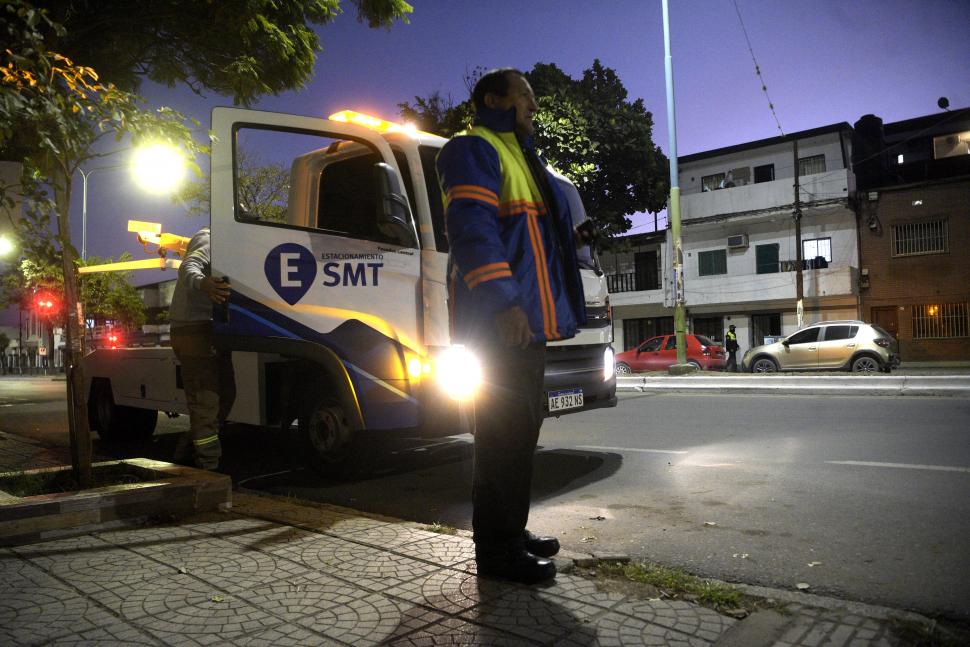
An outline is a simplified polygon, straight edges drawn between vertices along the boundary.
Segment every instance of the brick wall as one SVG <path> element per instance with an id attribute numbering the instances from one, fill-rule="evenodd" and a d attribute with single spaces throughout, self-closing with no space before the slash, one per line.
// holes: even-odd
<path id="1" fill-rule="evenodd" d="M 862 202 L 860 230 L 861 267 L 869 269 L 869 287 L 862 289 L 863 316 L 868 321 L 875 321 L 878 314 L 873 309 L 894 307 L 898 321 L 898 335 L 903 361 L 970 360 L 970 337 L 914 340 L 912 326 L 913 304 L 967 303 L 970 299 L 970 177 L 946 182 L 898 189 L 880 190 L 877 202 Z M 893 258 L 891 246 L 891 229 L 893 225 L 944 218 L 948 218 L 948 253 Z M 868 225 L 874 215 L 879 226 L 874 230 Z"/>

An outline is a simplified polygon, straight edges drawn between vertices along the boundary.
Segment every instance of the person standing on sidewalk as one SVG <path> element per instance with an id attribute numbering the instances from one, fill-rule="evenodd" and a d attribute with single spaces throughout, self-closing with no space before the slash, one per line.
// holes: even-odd
<path id="1" fill-rule="evenodd" d="M 585 319 L 585 304 L 576 253 L 577 244 L 590 233 L 578 234 L 572 227 L 567 201 L 531 143 L 537 106 L 532 89 L 521 71 L 507 68 L 487 72 L 471 92 L 476 111 L 474 125 L 445 144 L 437 159 L 437 170 L 446 203 L 446 226 L 450 246 L 449 281 L 455 340 L 468 345 L 481 358 L 485 383 L 475 405 L 473 501 L 473 527 L 478 573 L 530 584 L 555 577 L 555 564 L 549 559 L 560 550 L 555 537 L 538 537 L 527 530 L 533 460 L 543 416 L 545 341 L 572 337 Z"/>
<path id="2" fill-rule="evenodd" d="M 725 336 L 725 345 L 728 352 L 728 360 L 725 367 L 725 372 L 738 372 L 737 358 L 736 356 L 739 349 L 739 345 L 737 340 L 737 336 L 735 332 L 736 326 L 731 324 L 728 331 Z"/>
<path id="3" fill-rule="evenodd" d="M 235 399 L 235 383 L 231 352 L 216 350 L 213 341 L 213 306 L 226 304 L 230 294 L 229 282 L 211 277 L 210 256 L 210 232 L 208 226 L 195 234 L 188 245 L 185 256 L 179 269 L 177 282 L 170 307 L 171 345 L 181 365 L 181 375 L 190 417 L 190 430 L 179 441 L 175 457 L 176 462 L 183 462 L 191 458 L 197 467 L 209 470 L 217 470 L 221 456 L 220 427 L 226 419 Z"/>

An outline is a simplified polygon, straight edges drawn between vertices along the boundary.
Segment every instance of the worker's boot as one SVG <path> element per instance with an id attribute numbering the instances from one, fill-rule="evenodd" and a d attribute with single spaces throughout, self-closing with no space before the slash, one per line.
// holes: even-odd
<path id="1" fill-rule="evenodd" d="M 476 559 L 478 575 L 486 577 L 496 577 L 526 584 L 532 584 L 552 579 L 556 576 L 556 566 L 551 560 L 529 553 L 521 542 L 514 542 L 503 546 L 483 546 L 476 543 Z"/>
<path id="2" fill-rule="evenodd" d="M 524 546 L 527 551 L 539 557 L 549 558 L 557 554 L 560 549 L 560 543 L 556 537 L 548 536 L 538 536 L 527 530 L 524 530 Z"/>

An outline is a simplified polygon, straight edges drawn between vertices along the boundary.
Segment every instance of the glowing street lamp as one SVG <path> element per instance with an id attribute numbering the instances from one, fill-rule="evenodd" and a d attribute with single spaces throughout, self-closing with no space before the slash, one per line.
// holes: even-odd
<path id="1" fill-rule="evenodd" d="M 177 147 L 163 143 L 155 142 L 135 148 L 129 167 L 133 178 L 140 188 L 152 194 L 160 195 L 174 191 L 180 184 L 185 174 L 187 160 Z M 79 171 L 82 177 L 82 235 L 81 258 L 86 260 L 87 246 L 87 197 L 89 176 L 96 171 L 116 170 L 124 167 L 124 165 L 115 165 Z M 4 255 L 0 244 L 0 256 Z"/>
<path id="2" fill-rule="evenodd" d="M 186 160 L 184 155 L 177 147 L 163 143 L 157 142 L 137 147 L 134 152 L 131 165 L 132 177 L 139 186 L 147 192 L 159 195 L 172 192 L 178 187 L 184 177 L 186 169 Z"/>
<path id="3" fill-rule="evenodd" d="M 12 239 L 5 235 L 0 235 L 0 258 L 6 257 L 12 253 L 15 249 L 15 245 Z"/>

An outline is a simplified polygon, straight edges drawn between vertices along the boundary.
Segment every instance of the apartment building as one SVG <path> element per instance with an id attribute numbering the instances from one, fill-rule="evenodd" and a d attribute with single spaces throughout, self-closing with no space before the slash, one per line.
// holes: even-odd
<path id="1" fill-rule="evenodd" d="M 970 107 L 886 124 L 876 116 L 866 115 L 855 124 L 855 167 L 859 188 L 862 317 L 887 329 L 897 337 L 903 361 L 970 360 L 970 214 Z"/>
<path id="2" fill-rule="evenodd" d="M 858 274 L 859 256 L 856 216 L 852 206 L 856 188 L 851 166 L 852 128 L 848 122 L 679 157 L 684 282 L 689 330 L 722 341 L 728 325 L 736 325 L 741 350 L 796 331 L 799 321 L 797 299 L 799 276 L 801 281 L 803 324 L 859 316 Z M 602 262 L 609 276 L 617 349 L 630 349 L 647 336 L 667 332 L 673 328 L 669 237 L 640 235 L 621 242 L 629 251 L 603 254 Z M 621 278 L 631 273 L 658 278 L 649 284 Z M 798 228 L 792 214 L 796 213 L 795 168 L 798 172 Z M 658 265 L 655 275 L 649 269 L 655 255 Z"/>

